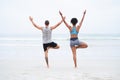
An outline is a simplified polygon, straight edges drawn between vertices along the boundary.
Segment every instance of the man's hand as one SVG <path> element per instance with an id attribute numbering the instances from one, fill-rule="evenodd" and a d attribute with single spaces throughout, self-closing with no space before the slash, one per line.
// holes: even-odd
<path id="1" fill-rule="evenodd" d="M 30 21 L 33 21 L 33 19 L 30 15 L 29 17 Z"/>

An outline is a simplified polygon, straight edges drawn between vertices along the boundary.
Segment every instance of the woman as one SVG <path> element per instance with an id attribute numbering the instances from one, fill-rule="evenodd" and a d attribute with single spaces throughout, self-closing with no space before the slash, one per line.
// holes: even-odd
<path id="1" fill-rule="evenodd" d="M 65 20 L 61 12 L 59 11 L 60 14 L 63 21 L 69 30 L 70 32 L 70 45 L 73 55 L 73 59 L 75 67 L 76 69 L 77 65 L 76 53 L 76 49 L 81 48 L 87 48 L 88 46 L 86 43 L 79 41 L 78 36 L 79 31 L 82 25 L 86 12 L 86 9 L 83 14 L 83 16 L 79 24 L 77 25 L 76 25 L 78 22 L 77 18 L 72 18 L 71 20 L 72 26 L 69 25 Z"/>

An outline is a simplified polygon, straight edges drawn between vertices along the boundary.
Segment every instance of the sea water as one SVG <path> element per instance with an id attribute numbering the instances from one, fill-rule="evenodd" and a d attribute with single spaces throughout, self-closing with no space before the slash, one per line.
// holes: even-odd
<path id="1" fill-rule="evenodd" d="M 48 69 L 45 62 L 44 57 L 44 53 L 42 45 L 42 35 L 34 37 L 32 36 L 26 37 L 28 36 L 16 37 L 1 37 L 0 40 L 0 80 L 120 80 L 120 54 L 120 37 L 117 33 L 117 35 L 104 35 L 106 34 L 100 35 L 89 35 L 85 34 L 79 35 L 79 39 L 84 42 L 88 43 L 88 48 L 84 49 L 78 49 L 77 52 L 77 60 L 78 68 L 76 69 L 75 70 L 72 57 L 72 53 L 69 44 L 69 35 L 67 34 L 53 34 L 53 41 L 54 41 L 60 45 L 60 49 L 54 50 L 53 49 L 49 50 L 49 60 L 50 68 Z"/>

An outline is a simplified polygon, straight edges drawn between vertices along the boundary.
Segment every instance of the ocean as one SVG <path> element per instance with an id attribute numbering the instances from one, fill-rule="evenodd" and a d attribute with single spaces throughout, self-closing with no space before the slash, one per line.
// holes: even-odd
<path id="1" fill-rule="evenodd" d="M 118 34 L 80 34 L 79 37 L 80 40 L 87 43 L 88 44 L 88 48 L 84 49 L 78 49 L 77 52 L 77 59 L 78 67 L 76 70 L 74 67 L 71 50 L 69 46 L 69 35 L 67 34 L 53 34 L 53 41 L 54 41 L 60 45 L 60 49 L 55 50 L 53 49 L 49 50 L 49 60 L 50 66 L 49 70 L 46 66 L 44 58 L 44 52 L 42 46 L 42 34 L 35 36 L 24 36 L 0 37 L 0 80 L 120 80 L 120 54 L 120 35 Z"/>

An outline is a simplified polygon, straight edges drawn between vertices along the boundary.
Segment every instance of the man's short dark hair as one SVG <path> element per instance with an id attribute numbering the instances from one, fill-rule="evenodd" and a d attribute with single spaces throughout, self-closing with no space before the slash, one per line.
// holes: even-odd
<path id="1" fill-rule="evenodd" d="M 49 25 L 49 21 L 47 19 L 45 22 L 45 25 Z"/>

